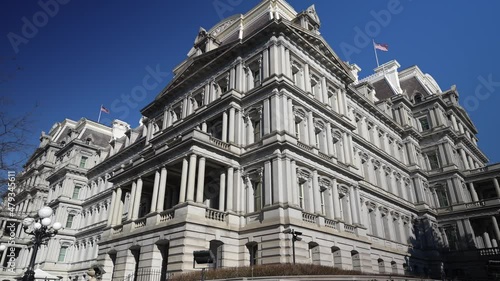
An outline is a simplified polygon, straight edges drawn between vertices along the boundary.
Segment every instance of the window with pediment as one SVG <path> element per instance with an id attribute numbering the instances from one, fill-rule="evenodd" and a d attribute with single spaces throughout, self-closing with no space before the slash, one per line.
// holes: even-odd
<path id="1" fill-rule="evenodd" d="M 247 90 L 250 90 L 261 85 L 262 83 L 262 55 L 259 55 L 259 56 L 247 62 L 247 66 L 245 68 L 246 73 L 247 77 Z"/>
<path id="2" fill-rule="evenodd" d="M 249 109 L 246 114 L 245 118 L 247 129 L 247 144 L 250 144 L 261 141 L 263 129 L 262 127 L 263 125 L 262 118 L 262 108 L 263 107 L 260 106 Z"/>
<path id="3" fill-rule="evenodd" d="M 191 98 L 190 97 L 191 107 L 192 112 L 195 112 L 196 110 L 204 105 L 204 94 L 205 96 L 204 89 L 193 94 Z"/>
<path id="4" fill-rule="evenodd" d="M 318 97 L 322 94 L 321 92 L 320 79 L 315 75 L 311 75 L 310 81 L 311 85 L 311 94 L 318 99 Z M 322 98 L 321 99 L 322 101 Z"/>
<path id="5" fill-rule="evenodd" d="M 303 89 L 303 65 L 297 62 L 298 61 L 293 61 L 291 65 L 292 71 L 292 79 L 295 85 L 300 88 Z"/>
<path id="6" fill-rule="evenodd" d="M 306 140 L 307 128 L 306 129 L 307 123 L 307 116 L 305 110 L 299 107 L 294 107 L 295 125 L 295 130 L 296 138 L 301 142 L 305 142 Z"/>

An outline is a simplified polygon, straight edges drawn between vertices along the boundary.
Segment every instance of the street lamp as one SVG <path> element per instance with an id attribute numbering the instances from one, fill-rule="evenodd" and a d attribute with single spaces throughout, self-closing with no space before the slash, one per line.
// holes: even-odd
<path id="1" fill-rule="evenodd" d="M 56 222 L 51 225 L 52 221 L 49 217 L 53 215 L 53 210 L 47 206 L 43 206 L 38 212 L 39 219 L 37 220 L 28 217 L 23 220 L 23 227 L 25 234 L 32 235 L 33 247 L 33 252 L 30 261 L 29 266 L 23 277 L 22 281 L 33 281 L 35 277 L 34 267 L 37 253 L 39 247 L 46 238 L 50 238 L 56 235 L 58 231 L 62 228 L 62 223 Z"/>
<path id="2" fill-rule="evenodd" d="M 292 236 L 292 248 L 293 260 L 293 264 L 297 263 L 296 262 L 295 253 L 295 241 L 301 241 L 302 239 L 302 238 L 298 236 L 302 235 L 302 232 L 296 231 L 293 229 L 288 229 L 290 228 L 283 230 L 283 233 L 287 234 L 291 234 Z"/>

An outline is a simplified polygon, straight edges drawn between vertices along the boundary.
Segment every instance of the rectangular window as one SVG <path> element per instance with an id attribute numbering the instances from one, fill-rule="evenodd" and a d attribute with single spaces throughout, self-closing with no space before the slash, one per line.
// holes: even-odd
<path id="1" fill-rule="evenodd" d="M 444 187 L 440 186 L 439 188 L 436 188 L 436 192 L 440 206 L 441 207 L 445 207 L 449 206 L 449 202 L 448 198 L 447 193 Z"/>
<path id="2" fill-rule="evenodd" d="M 58 260 L 58 262 L 64 262 L 65 260 L 67 249 L 69 247 L 65 246 L 61 246 L 59 253 Z"/>
<path id="3" fill-rule="evenodd" d="M 315 135 L 315 141 L 316 147 L 318 147 L 319 149 L 320 145 L 320 132 L 317 132 Z"/>
<path id="4" fill-rule="evenodd" d="M 250 255 L 250 265 L 257 265 L 258 251 L 258 245 L 256 244 L 251 244 L 253 245 L 249 245 L 248 247 Z"/>
<path id="5" fill-rule="evenodd" d="M 69 214 L 67 219 L 65 228 L 71 229 L 72 227 L 73 222 L 75 215 L 71 214 Z"/>
<path id="6" fill-rule="evenodd" d="M 79 199 L 79 195 L 81 188 L 81 186 L 76 185 L 74 188 L 72 196 L 72 199 Z"/>
<path id="7" fill-rule="evenodd" d="M 306 207 L 304 205 L 304 183 L 300 183 L 299 186 L 299 193 L 298 191 L 299 197 L 299 204 L 300 208 L 304 209 L 302 208 Z"/>
<path id="8" fill-rule="evenodd" d="M 426 154 L 428 155 L 427 156 L 429 161 L 431 171 L 432 170 L 439 169 L 440 167 L 439 159 L 437 153 L 435 152 L 430 152 Z"/>
<path id="9" fill-rule="evenodd" d="M 82 156 L 81 159 L 79 167 L 81 168 L 85 168 L 88 157 L 84 156 Z"/>
<path id="10" fill-rule="evenodd" d="M 254 206 L 255 210 L 253 211 L 260 211 L 262 207 L 262 183 L 260 182 L 254 182 L 253 187 L 254 185 Z"/>
<path id="11" fill-rule="evenodd" d="M 424 118 L 420 118 L 419 121 L 421 125 L 422 129 L 422 131 L 426 131 L 430 129 L 430 125 L 427 117 L 422 117 Z"/>
<path id="12" fill-rule="evenodd" d="M 295 122 L 295 132 L 297 140 L 300 141 L 300 133 L 301 131 L 300 129 L 301 125 L 300 127 L 301 123 L 299 122 Z"/>
<path id="13" fill-rule="evenodd" d="M 325 206 L 324 191 L 322 191 L 320 192 L 321 208 L 321 212 L 324 216 L 325 214 Z"/>
<path id="14" fill-rule="evenodd" d="M 261 137 L 261 124 L 260 120 L 255 120 L 253 124 L 254 130 L 254 142 L 256 142 L 260 141 Z"/>

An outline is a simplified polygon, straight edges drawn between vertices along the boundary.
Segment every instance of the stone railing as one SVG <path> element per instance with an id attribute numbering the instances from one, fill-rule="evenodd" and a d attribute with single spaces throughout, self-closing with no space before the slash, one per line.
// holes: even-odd
<path id="1" fill-rule="evenodd" d="M 305 150 L 310 151 L 312 152 L 313 148 L 299 141 L 297 142 L 297 146 Z"/>
<path id="2" fill-rule="evenodd" d="M 139 219 L 135 221 L 134 222 L 134 227 L 135 229 L 145 227 L 146 225 L 146 218 L 142 218 L 140 219 Z"/>
<path id="3" fill-rule="evenodd" d="M 336 221 L 331 219 L 325 218 L 325 226 L 331 228 L 338 230 L 338 222 Z"/>
<path id="4" fill-rule="evenodd" d="M 349 233 L 355 234 L 355 226 L 350 225 L 346 224 L 344 224 L 344 230 Z"/>
<path id="5" fill-rule="evenodd" d="M 160 213 L 159 214 L 160 218 L 160 222 L 163 222 L 171 220 L 174 218 L 175 212 L 174 210 L 166 210 L 168 211 L 164 211 Z"/>
<path id="6" fill-rule="evenodd" d="M 302 212 L 302 220 L 309 223 L 317 223 L 317 216 L 314 214 L 309 213 L 305 212 Z"/>
<path id="7" fill-rule="evenodd" d="M 205 216 L 207 219 L 211 220 L 222 221 L 226 221 L 226 215 L 224 212 L 213 209 L 206 209 Z"/>
<path id="8" fill-rule="evenodd" d="M 331 161 L 331 157 L 326 154 L 322 153 L 323 152 L 318 152 L 319 156 L 324 159 L 330 161 Z"/>
<path id="9" fill-rule="evenodd" d="M 230 145 L 229 144 L 211 136 L 210 138 L 210 142 L 215 145 L 221 148 L 228 150 L 230 147 Z"/>
<path id="10" fill-rule="evenodd" d="M 480 256 L 487 256 L 500 255 L 500 248 L 496 247 L 498 248 L 490 248 L 480 249 L 479 252 Z"/>

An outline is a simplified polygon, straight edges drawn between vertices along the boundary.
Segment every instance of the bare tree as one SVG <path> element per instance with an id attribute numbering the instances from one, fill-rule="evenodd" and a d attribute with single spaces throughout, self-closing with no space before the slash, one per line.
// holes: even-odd
<path id="1" fill-rule="evenodd" d="M 29 143 L 30 138 L 32 135 L 32 125 L 34 121 L 32 117 L 34 109 L 25 112 L 16 110 L 9 98 L 0 96 L 0 195 L 4 193 L 7 189 L 7 184 L 8 180 L 7 176 L 9 172 L 18 172 L 22 169 L 22 165 L 27 161 L 35 145 Z"/>

